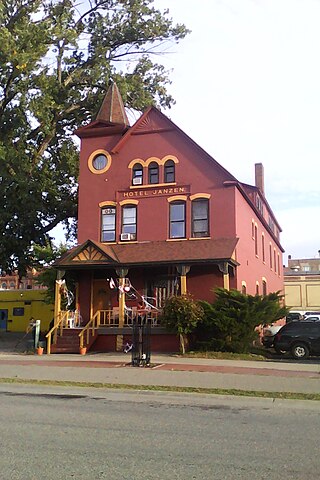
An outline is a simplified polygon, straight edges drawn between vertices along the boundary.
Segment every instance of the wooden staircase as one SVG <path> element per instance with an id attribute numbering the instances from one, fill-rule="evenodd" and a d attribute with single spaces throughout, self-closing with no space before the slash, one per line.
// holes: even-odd
<path id="1" fill-rule="evenodd" d="M 55 354 L 58 353 L 79 353 L 79 337 L 80 329 L 69 329 L 63 329 L 63 335 L 58 335 L 56 343 L 51 345 L 51 353 Z"/>

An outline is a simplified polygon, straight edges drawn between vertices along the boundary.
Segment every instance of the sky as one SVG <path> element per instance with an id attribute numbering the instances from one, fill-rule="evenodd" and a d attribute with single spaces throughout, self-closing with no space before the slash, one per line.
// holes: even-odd
<path id="1" fill-rule="evenodd" d="M 320 0 L 155 0 L 155 5 L 161 9 L 169 8 L 170 16 L 178 23 L 183 23 L 193 32 L 178 44 L 167 46 L 166 53 L 156 60 L 171 70 L 172 84 L 169 89 L 176 101 L 175 106 L 164 112 L 167 116 L 241 182 L 254 185 L 254 163 L 263 163 L 264 169 L 266 198 L 282 228 L 281 243 L 285 250 L 284 265 L 289 254 L 294 258 L 313 258 L 319 256 L 320 244 L 320 11 Z"/>
<path id="2" fill-rule="evenodd" d="M 192 32 L 178 44 L 165 44 L 163 55 L 153 58 L 158 63 L 164 64 L 170 72 L 171 84 L 168 91 L 176 101 L 175 105 L 164 113 L 217 161 L 241 182 L 254 185 L 254 163 L 262 163 L 264 167 L 265 195 L 282 229 L 281 244 L 285 250 L 284 265 L 289 254 L 293 258 L 313 258 L 319 256 L 320 244 L 320 21 L 320 0 L 154 0 L 154 5 L 162 10 L 169 8 L 169 15 L 177 23 L 184 23 Z"/>

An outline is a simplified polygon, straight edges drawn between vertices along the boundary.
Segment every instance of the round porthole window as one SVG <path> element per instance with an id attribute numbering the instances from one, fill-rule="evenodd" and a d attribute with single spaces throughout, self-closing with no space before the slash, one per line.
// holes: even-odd
<path id="1" fill-rule="evenodd" d="M 108 161 L 106 156 L 102 154 L 98 154 L 93 160 L 92 164 L 93 168 L 97 170 L 101 170 L 105 168 L 107 164 L 107 160 Z"/>
<path id="2" fill-rule="evenodd" d="M 88 167 L 91 172 L 97 174 L 101 174 L 105 172 L 110 168 L 111 164 L 111 156 L 107 151 L 103 150 L 97 150 L 91 154 L 88 160 Z"/>

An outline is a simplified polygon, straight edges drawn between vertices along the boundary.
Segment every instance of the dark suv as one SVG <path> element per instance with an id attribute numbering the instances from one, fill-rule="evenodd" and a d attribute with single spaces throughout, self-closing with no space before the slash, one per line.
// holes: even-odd
<path id="1" fill-rule="evenodd" d="M 273 345 L 277 353 L 290 351 L 292 355 L 295 359 L 304 359 L 311 355 L 320 355 L 320 321 L 313 321 L 306 320 L 302 321 L 293 321 L 283 326 L 275 336 Z"/>

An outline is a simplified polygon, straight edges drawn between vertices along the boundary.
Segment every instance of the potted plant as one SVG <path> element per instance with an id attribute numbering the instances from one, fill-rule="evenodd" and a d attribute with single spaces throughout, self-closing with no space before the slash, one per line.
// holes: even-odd
<path id="1" fill-rule="evenodd" d="M 85 355 L 87 351 L 87 347 L 84 346 L 79 348 L 79 352 L 81 355 Z"/>
<path id="2" fill-rule="evenodd" d="M 37 349 L 36 347 L 36 351 L 37 355 L 43 355 L 44 348 L 38 344 Z"/>

